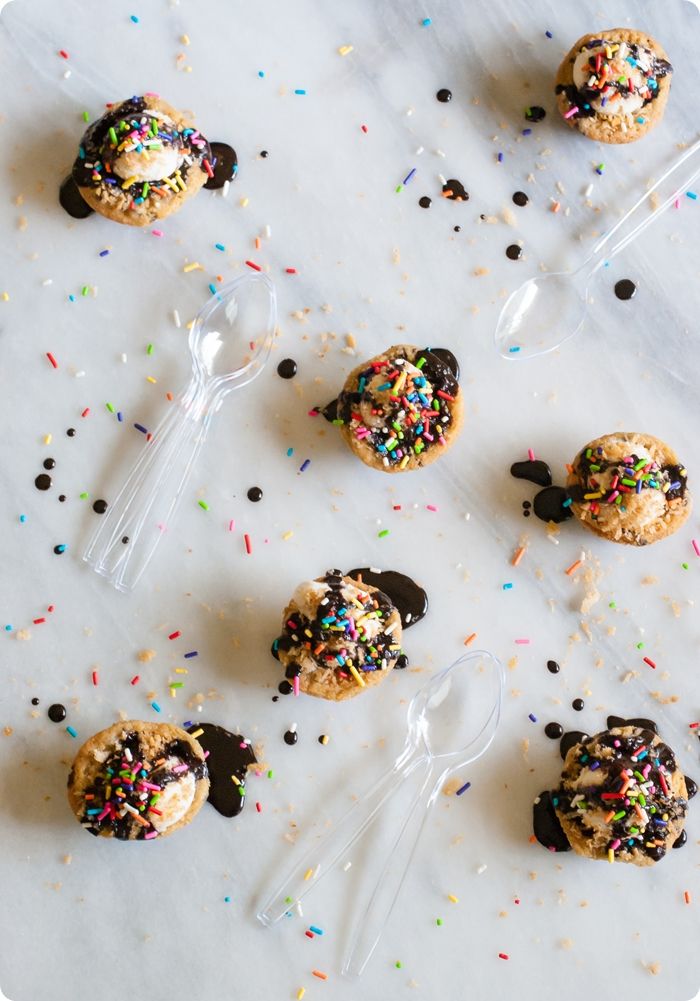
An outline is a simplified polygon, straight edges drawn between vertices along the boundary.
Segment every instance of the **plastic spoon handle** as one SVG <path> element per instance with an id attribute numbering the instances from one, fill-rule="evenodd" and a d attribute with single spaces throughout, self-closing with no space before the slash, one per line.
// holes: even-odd
<path id="1" fill-rule="evenodd" d="M 319 842 L 308 850 L 299 862 L 292 867 L 279 887 L 270 897 L 257 916 L 262 923 L 269 926 L 280 920 L 298 901 L 302 900 L 335 865 L 357 841 L 375 820 L 386 803 L 420 764 L 426 765 L 429 759 L 408 746 L 389 772 L 379 779 L 375 785 L 361 797 Z"/>
<path id="2" fill-rule="evenodd" d="M 100 574 L 108 579 L 120 590 L 129 590 L 136 582 L 150 560 L 180 498 L 194 460 L 203 442 L 208 422 L 201 418 L 201 397 L 194 383 L 161 423 L 133 468 L 108 515 L 91 542 L 84 557 Z"/>
<path id="3" fill-rule="evenodd" d="M 700 174 L 700 164 L 693 171 L 682 183 L 677 186 L 673 194 L 668 197 L 610 249 L 606 254 L 600 255 L 612 238 L 647 201 L 653 192 L 700 150 L 700 140 L 698 140 L 678 158 L 673 165 L 647 190 L 640 197 L 622 218 L 597 242 L 582 268 L 594 263 L 593 271 L 605 262 L 610 260 L 634 240 L 656 220 Z"/>
<path id="4" fill-rule="evenodd" d="M 391 914 L 403 884 L 430 809 L 442 784 L 444 773 L 435 781 L 436 768 L 432 764 L 406 813 L 404 822 L 382 869 L 363 916 L 357 921 L 347 955 L 341 972 L 348 977 L 359 977 L 363 972 L 377 945 Z"/>

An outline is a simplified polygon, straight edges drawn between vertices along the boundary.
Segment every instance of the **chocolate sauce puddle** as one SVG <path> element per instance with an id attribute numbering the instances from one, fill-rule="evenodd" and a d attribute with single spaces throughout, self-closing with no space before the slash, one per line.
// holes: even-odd
<path id="1" fill-rule="evenodd" d="M 222 815 L 228 817 L 237 816 L 243 808 L 246 795 L 246 780 L 248 767 L 256 763 L 256 758 L 251 746 L 245 740 L 243 736 L 231 733 L 221 726 L 205 723 L 194 723 L 187 730 L 191 733 L 202 730 L 196 738 L 204 750 L 209 752 L 206 761 L 210 779 L 209 802 Z M 232 780 L 234 775 L 238 782 Z"/>

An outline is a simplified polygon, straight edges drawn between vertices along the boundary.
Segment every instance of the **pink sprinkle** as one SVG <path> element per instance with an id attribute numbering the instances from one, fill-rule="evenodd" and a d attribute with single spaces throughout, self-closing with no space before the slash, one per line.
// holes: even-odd
<path id="1" fill-rule="evenodd" d="M 132 678 L 130 683 L 132 686 L 136 685 L 139 681 L 141 676 L 137 675 Z"/>
<path id="2" fill-rule="evenodd" d="M 574 116 L 579 111 L 579 107 L 578 106 L 574 106 L 566 113 L 562 116 L 566 119 L 568 119 Z"/>
<path id="3" fill-rule="evenodd" d="M 612 504 L 619 495 L 619 491 L 614 489 L 608 498 L 608 503 Z"/>
<path id="4" fill-rule="evenodd" d="M 528 457 L 529 461 L 535 461 L 535 455 L 534 451 L 530 448 L 528 450 Z"/>
<path id="5" fill-rule="evenodd" d="M 88 416 L 90 412 L 90 408 L 88 407 L 81 412 L 81 417 L 84 418 Z"/>
<path id="6" fill-rule="evenodd" d="M 244 534 L 244 539 L 246 551 L 249 556 L 252 552 L 252 545 L 249 534 Z"/>
<path id="7" fill-rule="evenodd" d="M 681 208 L 680 207 L 680 199 L 676 198 L 674 202 L 674 207 L 677 209 Z"/>
<path id="8" fill-rule="evenodd" d="M 316 409 L 311 409 L 307 414 L 308 416 L 313 417 L 318 417 L 320 412 L 320 411 Z"/>
<path id="9" fill-rule="evenodd" d="M 154 830 L 149 832 L 144 836 L 144 840 L 147 840 L 155 838 L 158 836 L 158 832 Z"/>
<path id="10" fill-rule="evenodd" d="M 93 686 L 98 686 L 99 681 L 98 672 L 97 670 L 93 670 L 92 673 L 92 680 Z"/>
<path id="11" fill-rule="evenodd" d="M 618 848 L 620 847 L 621 841 L 620 839 L 616 839 L 610 844 L 610 848 L 614 851 Z"/>
<path id="12" fill-rule="evenodd" d="M 261 813 L 262 811 L 262 804 L 261 806 L 260 802 L 256 802 L 256 809 L 258 813 Z"/>
<path id="13" fill-rule="evenodd" d="M 154 791 L 161 791 L 162 787 L 153 783 L 148 782 L 144 780 L 139 783 L 139 787 L 149 790 Z"/>
<path id="14" fill-rule="evenodd" d="M 529 638 L 521 638 L 515 640 L 515 643 L 519 645 L 527 645 L 531 642 Z"/>
<path id="15" fill-rule="evenodd" d="M 240 743 L 239 747 L 242 749 L 246 749 L 248 746 L 248 744 L 244 741 Z"/>
<path id="16" fill-rule="evenodd" d="M 228 528 L 229 532 L 233 532 L 235 528 L 235 520 L 231 518 Z"/>
<path id="17" fill-rule="evenodd" d="M 427 506 L 426 504 L 426 509 L 433 512 L 437 512 L 438 508 L 434 505 L 428 504 Z"/>
<path id="18" fill-rule="evenodd" d="M 109 803 L 97 817 L 97 821 L 100 822 L 110 813 L 110 806 Z"/>
<path id="19" fill-rule="evenodd" d="M 700 557 L 700 544 L 697 540 L 693 539 L 692 541 L 692 545 L 696 555 Z"/>
<path id="20" fill-rule="evenodd" d="M 50 363 L 54 369 L 58 369 L 58 364 L 55 358 L 52 353 L 48 352 L 47 351 L 46 355 Z"/>
<path id="21" fill-rule="evenodd" d="M 184 763 L 175 767 L 171 769 L 173 773 L 178 774 L 188 770 L 189 766 Z"/>
<path id="22" fill-rule="evenodd" d="M 365 124 L 361 125 L 361 129 L 363 132 L 363 133 L 367 134 L 368 130 L 368 128 Z"/>
<path id="23" fill-rule="evenodd" d="M 164 234 L 162 230 L 158 229 L 154 229 L 151 231 L 153 236 L 159 237 L 163 237 Z"/>
<path id="24" fill-rule="evenodd" d="M 294 695 L 298 698 L 300 691 L 300 683 L 298 675 L 293 678 L 293 685 Z"/>

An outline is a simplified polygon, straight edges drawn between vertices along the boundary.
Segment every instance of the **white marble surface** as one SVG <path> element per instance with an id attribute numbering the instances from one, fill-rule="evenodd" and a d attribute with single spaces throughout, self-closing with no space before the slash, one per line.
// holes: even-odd
<path id="1" fill-rule="evenodd" d="M 16 0 L 2 12 L 0 129 L 3 172 L 0 327 L 4 432 L 0 441 L 2 561 L 3 684 L 0 689 L 1 746 L 0 985 L 12 1000 L 220 999 L 323 998 L 475 998 L 626 996 L 687 1001 L 698 985 L 699 807 L 689 810 L 689 845 L 649 872 L 550 855 L 528 842 L 532 797 L 557 779 L 559 755 L 541 728 L 551 718 L 595 732 L 610 712 L 655 715 L 690 775 L 700 770 L 687 724 L 698 716 L 696 601 L 700 566 L 689 541 L 700 532 L 697 516 L 677 536 L 648 550 L 622 551 L 566 524 L 554 545 L 520 507 L 535 491 L 510 479 L 507 466 L 531 446 L 560 472 L 584 441 L 617 428 L 641 429 L 671 441 L 694 476 L 697 470 L 697 206 L 686 200 L 601 277 L 586 332 L 556 354 L 521 367 L 498 358 L 491 335 L 505 293 L 541 267 L 571 264 L 695 132 L 697 11 L 688 3 L 622 3 L 470 2 L 316 4 L 306 1 L 111 4 Z M 430 671 L 453 661 L 470 633 L 509 665 L 504 721 L 492 752 L 469 772 L 469 795 L 439 800 L 395 915 L 360 986 L 341 981 L 338 970 L 362 862 L 330 881 L 298 917 L 268 931 L 253 920 L 255 899 L 265 881 L 286 859 L 295 830 L 317 832 L 392 761 L 401 744 L 406 705 Z M 278 286 L 281 330 L 268 371 L 218 417 L 177 522 L 143 585 L 131 596 L 118 595 L 78 559 L 97 518 L 79 492 L 110 499 L 144 441 L 131 424 L 154 425 L 188 370 L 185 331 L 172 324 L 173 307 L 189 319 L 206 297 L 211 277 L 240 274 L 248 258 L 260 262 Z M 151 719 L 150 690 L 175 722 L 198 714 L 187 701 L 206 692 L 201 717 L 241 729 L 262 744 L 275 778 L 251 779 L 249 805 L 235 823 L 206 808 L 186 831 L 153 846 L 95 842 L 73 822 L 62 791 L 76 742 L 44 716 L 50 702 L 63 701 L 82 740 L 120 713 Z M 233 142 L 241 174 L 226 200 L 205 192 L 164 226 L 162 240 L 94 218 L 73 224 L 56 205 L 56 191 L 84 126 L 82 111 L 145 89 L 195 110 L 205 135 Z M 431 615 L 405 637 L 414 668 L 340 707 L 304 699 L 272 701 L 280 671 L 267 652 L 282 606 L 298 581 L 328 568 L 367 564 L 397 567 L 419 578 L 431 594 Z M 402 339 L 449 346 L 462 360 L 468 414 L 464 433 L 447 458 L 417 476 L 385 478 L 358 465 L 309 408 L 330 398 L 356 360 Z M 581 33 L 617 24 L 644 27 L 663 41 L 677 70 L 665 123 L 639 145 L 602 150 L 563 128 L 553 113 L 551 80 L 562 54 Z M 602 597 L 587 616 L 580 613 L 585 581 L 563 573 L 584 548 Z M 462 179 L 472 198 L 462 206 L 439 199 L 439 173 Z M 167 682 L 189 648 L 199 650 L 176 702 L 167 697 Z M 45 456 L 55 456 L 54 488 L 45 495 L 32 486 Z M 549 117 L 523 139 L 523 107 L 543 103 Z M 640 284 L 633 302 L 618 303 L 611 284 L 628 275 Z M 285 355 L 298 359 L 299 376 L 284 383 L 274 369 Z M 512 207 L 517 227 L 478 219 Z M 516 570 L 508 562 L 525 532 L 529 551 Z M 522 237 L 524 260 L 506 261 L 504 248 Z M 288 748 L 281 734 L 296 720 L 300 743 Z M 322 940 L 303 937 L 306 920 L 326 929 Z M 524 211 L 510 204 L 519 187 L 532 196 Z M 414 165 L 418 174 L 400 195 L 393 190 Z M 266 492 L 258 506 L 244 497 L 254 483 Z M 105 411 L 106 400 L 126 413 L 122 426 Z M 440 86 L 454 91 L 448 106 L 434 100 Z M 564 664 L 556 678 L 545 670 L 548 657 Z M 142 648 L 157 651 L 147 666 L 135 660 Z M 423 193 L 435 198 L 427 213 L 416 204 Z M 581 694 L 587 703 L 580 715 L 569 704 Z M 205 270 L 182 273 L 192 259 Z"/>

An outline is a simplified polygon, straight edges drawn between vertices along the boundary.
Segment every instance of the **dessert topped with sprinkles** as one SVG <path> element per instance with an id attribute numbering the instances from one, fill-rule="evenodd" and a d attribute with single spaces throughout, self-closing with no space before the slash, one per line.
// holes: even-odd
<path id="1" fill-rule="evenodd" d="M 641 726 L 623 725 L 580 740 L 568 749 L 559 786 L 550 793 L 543 793 L 534 804 L 535 835 L 544 846 L 553 851 L 572 850 L 587 858 L 649 866 L 663 858 L 669 848 L 681 846 L 686 839 L 684 825 L 689 796 L 686 781 L 671 750 L 654 731 Z"/>
<path id="2" fill-rule="evenodd" d="M 403 472 L 423 467 L 443 455 L 456 438 L 462 426 L 463 408 L 458 366 L 454 356 L 444 349 L 422 349 L 408 345 L 397 345 L 353 369 L 338 399 L 324 409 L 325 416 L 340 428 L 343 437 L 353 452 L 369 466 L 387 472 Z"/>
<path id="3" fill-rule="evenodd" d="M 137 226 L 147 225 L 174 212 L 203 186 L 214 187 L 223 185 L 222 175 L 227 171 L 230 179 L 235 171 L 235 152 L 223 144 L 211 144 L 185 115 L 154 94 L 145 94 L 108 106 L 104 115 L 89 126 L 82 138 L 71 176 L 61 188 L 61 202 L 70 214 L 79 216 L 93 210 L 117 222 Z M 77 199 L 81 199 L 86 210 L 82 213 Z"/>
<path id="4" fill-rule="evenodd" d="M 601 537 L 617 542 L 640 546 L 660 540 L 671 534 L 684 524 L 693 508 L 687 485 L 687 471 L 671 448 L 658 438 L 636 433 L 621 432 L 596 439 L 582 449 L 572 463 L 567 481 L 567 489 L 574 515 L 588 528 Z"/>
<path id="5" fill-rule="evenodd" d="M 568 124 L 594 140 L 611 143 L 627 143 L 640 138 L 661 119 L 670 89 L 672 67 L 663 50 L 654 39 L 644 33 L 627 29 L 611 29 L 595 35 L 587 35 L 577 41 L 560 66 L 555 86 L 560 112 Z"/>
<path id="6" fill-rule="evenodd" d="M 387 596 L 375 587 L 357 581 L 336 570 L 330 570 L 323 577 L 300 583 L 284 611 L 282 633 L 273 643 L 272 651 L 285 669 L 286 682 L 297 695 L 301 691 L 321 698 L 340 700 L 354 697 L 366 688 L 381 682 L 394 667 L 406 666 L 407 661 L 401 650 L 402 629 L 400 613 Z"/>
<path id="7" fill-rule="evenodd" d="M 116 724 L 90 738 L 78 751 L 68 779 L 68 798 L 73 811 L 83 827 L 92 834 L 124 840 L 149 840 L 172 833 L 190 822 L 207 799 L 209 784 L 205 753 L 195 738 L 183 729 L 169 724 L 130 721 Z"/>

